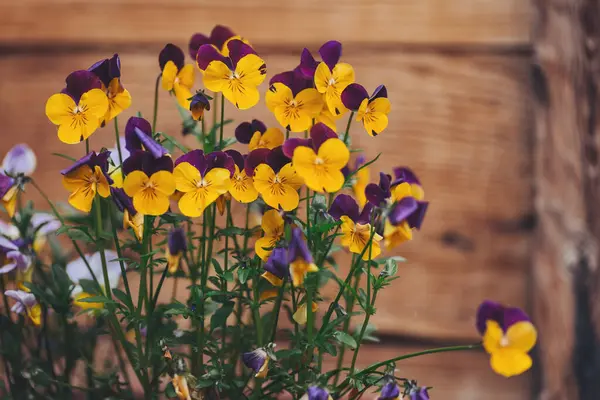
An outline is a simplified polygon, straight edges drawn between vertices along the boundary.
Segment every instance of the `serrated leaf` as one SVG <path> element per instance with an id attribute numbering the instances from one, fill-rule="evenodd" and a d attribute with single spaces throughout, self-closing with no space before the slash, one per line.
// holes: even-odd
<path id="1" fill-rule="evenodd" d="M 114 296 L 124 304 L 128 309 L 132 310 L 134 309 L 132 301 L 127 295 L 126 293 L 121 290 L 117 288 L 116 288 L 112 290 Z"/>
<path id="2" fill-rule="evenodd" d="M 215 312 L 211 318 L 211 321 L 210 325 L 212 330 L 216 329 L 216 328 L 221 326 L 226 323 L 227 318 L 230 316 L 234 309 L 235 303 L 230 301 L 225 303 L 218 309 Z"/>
<path id="3" fill-rule="evenodd" d="M 354 350 L 357 346 L 356 340 L 350 335 L 344 332 L 340 331 L 336 331 L 335 333 L 334 331 L 333 337 L 339 342 L 346 345 Z"/>
<path id="4" fill-rule="evenodd" d="M 116 304 L 116 302 L 104 296 L 94 296 L 90 297 L 82 298 L 78 299 L 79 302 L 90 303 L 95 303 L 112 304 Z"/>
<path id="5" fill-rule="evenodd" d="M 247 268 L 241 268 L 237 270 L 237 273 L 239 282 L 243 284 L 246 283 L 248 277 L 250 273 L 250 270 Z"/>

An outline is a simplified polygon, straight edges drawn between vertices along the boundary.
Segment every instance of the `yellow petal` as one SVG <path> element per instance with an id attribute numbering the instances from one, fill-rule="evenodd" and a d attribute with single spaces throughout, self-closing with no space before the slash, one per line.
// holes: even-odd
<path id="1" fill-rule="evenodd" d="M 345 167 L 348 162 L 350 157 L 350 153 L 347 147 L 340 139 L 333 138 L 325 141 L 320 147 L 318 153 L 319 157 L 323 159 L 325 165 L 330 168 L 340 170 Z"/>
<path id="2" fill-rule="evenodd" d="M 324 106 L 319 114 L 316 118 L 315 122 L 319 122 L 323 123 L 330 128 L 335 131 L 337 131 L 337 127 L 336 124 L 337 118 L 330 112 L 328 107 L 325 104 L 323 99 L 322 101 L 324 105 Z"/>
<path id="3" fill-rule="evenodd" d="M 73 300 L 73 304 L 78 307 L 85 310 L 92 309 L 100 309 L 104 308 L 104 303 L 98 302 L 85 302 L 80 300 L 95 297 L 94 295 L 84 292 L 77 294 L 76 296 Z"/>
<path id="4" fill-rule="evenodd" d="M 257 378 L 261 378 L 261 379 L 266 377 L 268 372 L 269 357 L 267 357 L 263 365 L 255 376 Z"/>
<path id="5" fill-rule="evenodd" d="M 176 65 L 173 61 L 168 61 L 165 65 L 162 72 L 162 79 L 161 77 L 162 88 L 169 91 L 173 90 L 174 82 L 177 77 L 178 69 Z"/>
<path id="6" fill-rule="evenodd" d="M 98 122 L 104 118 L 108 110 L 109 104 L 108 99 L 104 91 L 100 89 L 92 89 L 81 96 L 79 103 L 79 108 L 83 109 L 85 115 L 88 120 L 94 119 Z M 88 126 L 89 134 L 85 138 L 92 134 L 95 129 L 91 129 L 92 124 Z"/>
<path id="7" fill-rule="evenodd" d="M 265 236 L 258 239 L 255 244 L 255 252 L 263 261 L 267 261 L 272 252 L 272 249 L 275 245 L 277 243 L 278 237 L 270 236 Z"/>
<path id="8" fill-rule="evenodd" d="M 199 171 L 192 165 L 187 162 L 182 162 L 176 166 L 173 173 L 177 190 L 184 193 L 195 191 L 197 188 L 197 182 L 200 182 L 202 178 Z"/>
<path id="9" fill-rule="evenodd" d="M 265 301 L 271 299 L 277 298 L 278 294 L 278 290 L 274 289 L 268 289 L 261 292 L 259 299 L 260 302 Z M 269 272 L 265 272 L 262 276 L 265 277 L 263 276 Z"/>
<path id="10" fill-rule="evenodd" d="M 260 194 L 267 191 L 271 189 L 271 183 L 275 178 L 275 174 L 272 168 L 268 165 L 263 163 L 258 165 L 255 169 L 253 178 L 255 187 Z"/>
<path id="11" fill-rule="evenodd" d="M 261 143 L 262 134 L 258 131 L 256 131 L 253 135 L 248 145 L 250 151 L 257 149 L 262 147 L 260 143 Z"/>
<path id="12" fill-rule="evenodd" d="M 298 207 L 299 201 L 299 195 L 296 189 L 289 185 L 284 185 L 282 192 L 279 196 L 277 200 L 281 208 L 285 211 L 292 211 Z M 270 205 L 272 204 L 266 203 Z M 274 203 L 274 201 L 271 202 Z"/>
<path id="13" fill-rule="evenodd" d="M 261 223 L 261 227 L 266 236 L 282 236 L 284 232 L 284 220 L 278 210 L 271 209 L 267 211 L 263 216 Z"/>
<path id="14" fill-rule="evenodd" d="M 175 190 L 175 180 L 171 172 L 162 170 L 154 173 L 149 179 L 153 184 L 156 191 L 162 194 L 167 197 L 173 194 Z"/>
<path id="15" fill-rule="evenodd" d="M 294 189 L 298 190 L 302 185 L 304 183 L 302 178 L 297 174 L 295 168 L 293 167 L 293 163 L 288 163 L 281 168 L 277 175 L 278 175 L 282 182 L 293 187 Z"/>
<path id="16" fill-rule="evenodd" d="M 520 321 L 510 326 L 506 333 L 506 337 L 508 340 L 510 348 L 522 351 L 523 352 L 529 352 L 534 346 L 537 340 L 537 331 L 533 324 L 527 321 Z"/>
<path id="17" fill-rule="evenodd" d="M 92 207 L 93 202 L 96 192 L 95 185 L 87 184 L 83 186 L 71 193 L 68 199 L 69 204 L 70 204 L 76 209 L 83 212 L 90 212 Z"/>
<path id="18" fill-rule="evenodd" d="M 324 100 L 322 95 L 315 89 L 311 88 L 308 88 L 301 91 L 297 94 L 295 99 L 298 104 L 301 104 L 302 112 L 311 117 L 314 118 L 319 115 L 322 109 L 324 104 Z"/>
<path id="19" fill-rule="evenodd" d="M 383 97 L 379 97 L 369 103 L 368 106 L 372 111 L 382 113 L 388 115 L 391 110 L 391 104 L 388 98 Z"/>
<path id="20" fill-rule="evenodd" d="M 235 71 L 240 76 L 240 80 L 244 86 L 256 87 L 264 81 L 266 77 L 266 69 L 264 60 L 255 54 L 248 54 L 240 59 L 237 64 Z"/>
<path id="21" fill-rule="evenodd" d="M 91 180 L 93 173 L 92 169 L 87 165 L 82 165 L 80 167 L 64 176 L 63 175 L 62 181 L 63 187 L 70 192 L 74 192 L 87 183 L 87 181 Z"/>
<path id="22" fill-rule="evenodd" d="M 219 195 L 223 194 L 227 192 L 231 184 L 230 175 L 230 170 L 223 168 L 213 168 L 208 172 L 204 178 L 206 184 L 209 191 L 213 191 Z"/>
<path id="23" fill-rule="evenodd" d="M 87 129 L 75 122 L 72 122 L 60 125 L 58 129 L 58 137 L 63 143 L 68 144 L 75 144 L 79 143 L 84 140 L 85 140 L 86 136 L 89 137 Z M 95 131 L 99 125 L 99 121 L 94 127 L 92 123 L 93 130 Z"/>
<path id="24" fill-rule="evenodd" d="M 258 192 L 254 186 L 253 179 L 247 176 L 244 170 L 240 171 L 236 164 L 235 168 L 235 172 L 234 176 L 231 180 L 231 185 L 229 188 L 229 192 L 233 198 L 237 201 L 241 203 L 248 203 L 252 202 L 256 200 L 258 196 Z"/>
<path id="25" fill-rule="evenodd" d="M 412 197 L 412 188 L 410 184 L 406 182 L 404 182 L 394 187 L 393 191 L 393 195 L 392 197 L 395 202 L 399 201 L 406 197 Z"/>
<path id="26" fill-rule="evenodd" d="M 201 216 L 203 212 L 206 205 L 203 198 L 199 195 L 197 191 L 192 191 L 185 194 L 179 199 L 178 206 L 182 214 L 189 217 L 197 217 Z"/>
<path id="27" fill-rule="evenodd" d="M 220 92 L 229 85 L 230 79 L 232 72 L 227 65 L 226 65 L 221 61 L 216 60 L 211 62 L 210 62 L 205 71 L 203 77 L 203 82 L 205 87 L 209 90 L 216 92 Z"/>
<path id="28" fill-rule="evenodd" d="M 223 88 L 222 92 L 226 99 L 236 106 L 239 110 L 245 110 L 250 108 L 257 104 L 260 98 L 259 92 L 256 86 L 245 85 L 238 83 L 238 84 L 228 87 Z"/>
<path id="29" fill-rule="evenodd" d="M 280 129 L 276 128 L 268 128 L 262 135 L 260 141 L 264 144 L 258 148 L 267 148 L 271 150 L 277 147 L 282 145 L 285 139 L 283 133 Z"/>
<path id="30" fill-rule="evenodd" d="M 293 95 L 291 89 L 282 83 L 277 82 L 272 85 L 266 93 L 265 98 L 266 104 L 268 108 L 271 112 L 274 112 L 275 108 L 279 106 L 284 106 L 293 100 Z"/>
<path id="31" fill-rule="evenodd" d="M 99 166 L 95 166 L 95 170 L 94 174 L 95 174 L 97 180 L 96 189 L 98 193 L 101 197 L 106 198 L 110 196 L 110 186 L 102 170 Z"/>
<path id="32" fill-rule="evenodd" d="M 53 124 L 58 125 L 69 124 L 71 120 L 71 114 L 76 107 L 76 105 L 72 98 L 68 94 L 59 93 L 51 96 L 47 101 L 45 109 L 46 115 Z"/>
<path id="33" fill-rule="evenodd" d="M 317 67 L 315 72 L 314 79 L 315 86 L 317 90 L 321 93 L 325 93 L 329 87 L 329 83 L 332 77 L 331 71 L 325 62 L 321 62 Z"/>
<path id="34" fill-rule="evenodd" d="M 523 352 L 513 349 L 507 348 L 503 348 L 492 353 L 490 361 L 491 368 L 497 373 L 507 378 L 521 374 L 531 368 L 532 364 L 532 360 L 530 356 Z"/>
<path id="35" fill-rule="evenodd" d="M 126 193 L 130 197 L 132 197 L 140 191 L 144 189 L 146 185 L 149 180 L 148 176 L 142 171 L 133 171 L 127 175 L 123 184 L 123 188 Z"/>
<path id="36" fill-rule="evenodd" d="M 41 325 L 41 308 L 40 304 L 36 304 L 29 308 L 27 310 L 27 314 L 30 319 L 33 323 L 34 325 L 39 326 Z"/>
<path id="37" fill-rule="evenodd" d="M 190 90 L 185 86 L 178 82 L 175 82 L 174 85 L 173 90 L 179 105 L 184 109 L 189 110 L 190 108 L 192 94 Z"/>
<path id="38" fill-rule="evenodd" d="M 195 78 L 195 72 L 194 68 L 192 64 L 187 64 L 178 72 L 177 77 L 180 85 L 190 90 L 191 90 L 194 84 Z"/>
<path id="39" fill-rule="evenodd" d="M 274 286 L 278 287 L 282 286 L 283 282 L 283 280 L 275 275 L 268 271 L 265 271 L 261 276 Z M 277 291 L 275 290 L 274 289 L 275 295 L 277 295 Z M 261 298 L 262 300 L 262 295 Z"/>
<path id="40" fill-rule="evenodd" d="M 373 137 L 376 136 L 386 129 L 388 125 L 388 118 L 386 114 L 376 112 L 372 112 L 364 116 L 363 123 L 364 127 L 368 134 Z"/>
<path id="41" fill-rule="evenodd" d="M 111 97 L 109 97 L 109 107 L 107 113 L 104 118 L 106 122 L 110 121 L 120 114 L 121 112 L 130 107 L 132 100 L 130 93 L 125 89 L 121 88 L 122 90 L 116 93 Z M 118 82 L 118 78 L 114 78 L 111 82 Z"/>
<path id="42" fill-rule="evenodd" d="M 353 68 L 350 64 L 346 63 L 339 63 L 333 68 L 332 75 L 335 80 L 335 84 L 337 89 L 341 93 L 350 84 L 354 83 L 355 79 L 355 74 Z"/>
<path id="43" fill-rule="evenodd" d="M 500 342 L 504 334 L 499 324 L 495 321 L 491 320 L 486 320 L 486 329 L 483 336 L 483 346 L 486 351 L 491 354 L 500 348 Z"/>
<path id="44" fill-rule="evenodd" d="M 154 188 L 146 188 L 139 191 L 133 196 L 133 203 L 136 210 L 141 213 L 147 215 L 159 216 L 168 211 L 169 205 L 169 197 Z"/>
<path id="45" fill-rule="evenodd" d="M 391 225 L 387 220 L 384 229 L 384 243 L 386 248 L 390 250 L 407 241 L 412 240 L 412 230 L 406 221 L 403 221 L 400 225 L 396 226 Z"/>
<path id="46" fill-rule="evenodd" d="M 297 310 L 293 315 L 294 322 L 295 321 L 300 325 L 305 325 L 307 321 L 307 307 L 306 303 L 299 305 L 297 309 Z"/>

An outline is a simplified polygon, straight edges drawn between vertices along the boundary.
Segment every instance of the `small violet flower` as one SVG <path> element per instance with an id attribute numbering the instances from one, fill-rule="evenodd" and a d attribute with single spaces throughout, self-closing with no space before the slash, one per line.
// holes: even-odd
<path id="1" fill-rule="evenodd" d="M 283 144 L 284 142 L 284 134 L 277 128 L 267 128 L 263 122 L 255 119 L 250 122 L 243 122 L 235 129 L 235 136 L 239 143 L 247 144 L 250 151 L 263 148 L 271 150 Z"/>
<path id="2" fill-rule="evenodd" d="M 58 136 L 61 141 L 67 144 L 76 144 L 88 138 L 97 130 L 107 113 L 109 106 L 108 98 L 102 89 L 102 81 L 92 72 L 84 70 L 72 72 L 66 79 L 66 88 L 60 93 L 52 95 L 47 101 L 45 111 L 47 116 L 52 123 L 58 126 Z"/>
<path id="3" fill-rule="evenodd" d="M 41 307 L 32 293 L 29 293 L 22 290 L 7 290 L 4 294 L 17 302 L 12 306 L 11 311 L 17 314 L 25 315 L 32 321 L 34 325 L 39 326 L 41 323 Z"/>
<path id="4" fill-rule="evenodd" d="M 427 388 L 423 387 L 416 387 L 411 389 L 408 393 L 409 399 L 412 400 L 428 400 L 430 399 Z"/>
<path id="5" fill-rule="evenodd" d="M 2 171 L 0 171 L 0 202 L 12 219 L 15 213 L 18 194 L 20 189 L 27 179 L 35 170 L 37 163 L 37 159 L 35 154 L 27 144 L 17 144 L 8 151 L 3 160 L 2 167 Z"/>
<path id="6" fill-rule="evenodd" d="M 268 366 L 270 358 L 265 348 L 259 348 L 253 351 L 247 352 L 242 354 L 242 360 L 244 364 L 247 367 L 253 370 L 256 378 L 265 378 L 268 372 Z"/>
<path id="7" fill-rule="evenodd" d="M 478 307 L 476 325 L 479 332 L 483 337 L 483 347 L 491 356 L 490 360 L 491 368 L 497 373 L 505 377 L 509 377 L 521 374 L 531 368 L 532 360 L 528 353 L 534 346 L 537 340 L 537 331 L 527 315 L 520 308 L 506 307 L 498 303 L 490 301 L 485 301 Z"/>
<path id="8" fill-rule="evenodd" d="M 400 387 L 399 387 L 394 378 L 390 378 L 386 384 L 381 388 L 381 393 L 377 400 L 402 400 Z"/>
<path id="9" fill-rule="evenodd" d="M 284 234 L 284 220 L 279 211 L 274 209 L 268 211 L 262 216 L 261 227 L 264 233 L 264 236 L 258 239 L 255 244 L 255 253 L 264 261 L 269 260 L 274 247 Z"/>
<path id="10" fill-rule="evenodd" d="M 260 97 L 258 87 L 264 80 L 266 76 L 266 64 L 249 45 L 238 39 L 232 39 L 226 45 L 229 53 L 226 57 L 212 45 L 208 44 L 200 46 L 197 53 L 196 60 L 199 68 L 203 72 L 203 81 L 206 88 L 214 92 L 220 92 L 232 103 L 238 108 L 243 110 L 251 108 L 258 103 Z"/>
<path id="11" fill-rule="evenodd" d="M 288 260 L 290 272 L 294 286 L 297 287 L 302 286 L 307 274 L 313 272 L 318 272 L 318 267 L 314 264 L 312 254 L 311 254 L 299 228 L 292 229 L 292 235 L 288 250 Z"/>
<path id="12" fill-rule="evenodd" d="M 287 250 L 284 248 L 276 248 L 272 250 L 267 262 L 264 265 L 265 272 L 261 276 L 274 286 L 279 287 L 283 285 L 285 279 L 289 278 L 290 274 L 289 270 Z"/>
<path id="13" fill-rule="evenodd" d="M 203 118 L 205 111 L 210 111 L 210 101 L 212 98 L 204 93 L 204 91 L 197 91 L 193 96 L 190 101 L 189 109 L 191 113 L 194 120 L 201 121 Z"/>
<path id="14" fill-rule="evenodd" d="M 182 228 L 176 228 L 169 231 L 168 236 L 167 244 L 165 252 L 165 256 L 167 260 L 167 264 L 169 271 L 169 273 L 174 274 L 179 268 L 181 259 L 184 254 L 187 250 L 187 242 L 185 233 Z"/>
<path id="15" fill-rule="evenodd" d="M 71 205 L 76 209 L 83 212 L 90 212 L 94 198 L 98 194 L 102 197 L 106 198 L 110 196 L 110 185 L 113 181 L 108 175 L 108 161 L 110 154 L 107 150 L 99 153 L 92 152 L 80 159 L 71 166 L 61 171 L 63 176 L 62 181 L 63 186 L 71 193 L 68 200 Z"/>
<path id="16" fill-rule="evenodd" d="M 133 204 L 132 198 L 128 196 L 122 188 L 111 187 L 111 195 L 117 207 L 123 214 L 123 229 L 127 230 L 128 228 L 132 228 L 133 231 L 138 240 L 142 240 L 143 235 L 144 217 L 143 213 L 138 213 Z"/>
<path id="17" fill-rule="evenodd" d="M 31 257 L 21 252 L 18 246 L 12 241 L 0 235 L 0 253 L 3 266 L 0 267 L 0 274 L 6 274 L 16 269 L 18 271 L 22 273 L 28 269 L 31 265 Z"/>
<path id="18" fill-rule="evenodd" d="M 353 83 L 345 88 L 341 96 L 343 104 L 352 111 L 356 112 L 356 121 L 361 121 L 365 129 L 370 136 L 376 136 L 386 129 L 388 122 L 388 115 L 391 108 L 391 104 L 387 97 L 387 91 L 384 85 L 379 85 L 370 97 L 365 88 L 358 84 Z"/>
<path id="19" fill-rule="evenodd" d="M 332 400 L 332 398 L 328 391 L 325 389 L 321 388 L 317 386 L 312 386 L 308 388 L 306 393 L 299 399 L 302 400 Z"/>
<path id="20" fill-rule="evenodd" d="M 163 89 L 169 91 L 175 95 L 179 105 L 186 110 L 190 109 L 192 93 L 192 88 L 194 84 L 195 76 L 195 71 L 192 64 L 184 64 L 184 53 L 179 47 L 169 42 L 161 51 L 159 55 L 159 64 L 162 72 L 162 76 L 161 80 Z"/>
<path id="21" fill-rule="evenodd" d="M 130 106 L 132 101 L 130 93 L 122 86 L 120 78 L 121 76 L 121 66 L 118 54 L 114 54 L 112 58 L 100 60 L 91 66 L 88 70 L 96 75 L 102 83 L 101 88 L 106 94 L 108 101 L 108 108 L 106 113 L 102 120 L 102 126 L 113 119 Z"/>

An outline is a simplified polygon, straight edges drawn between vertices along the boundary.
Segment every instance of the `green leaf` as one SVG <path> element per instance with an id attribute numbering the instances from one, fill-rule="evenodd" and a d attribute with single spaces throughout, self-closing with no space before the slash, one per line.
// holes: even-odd
<path id="1" fill-rule="evenodd" d="M 238 279 L 240 283 L 244 284 L 247 280 L 250 273 L 250 270 L 247 268 L 241 268 L 237 270 Z"/>
<path id="2" fill-rule="evenodd" d="M 119 300 L 125 305 L 126 305 L 128 309 L 132 310 L 134 309 L 132 301 L 127 295 L 126 293 L 121 290 L 117 288 L 116 288 L 112 290 L 114 296 Z"/>
<path id="3" fill-rule="evenodd" d="M 228 282 L 234 282 L 234 276 L 232 271 L 225 271 L 223 274 L 223 278 Z"/>
<path id="4" fill-rule="evenodd" d="M 79 302 L 90 303 L 94 303 L 113 304 L 117 304 L 116 302 L 104 296 L 94 296 L 90 297 L 78 299 Z"/>
<path id="5" fill-rule="evenodd" d="M 201 389 L 213 386 L 215 381 L 208 379 L 199 378 L 195 386 L 196 389 Z"/>
<path id="6" fill-rule="evenodd" d="M 189 151 L 189 149 L 183 145 L 179 143 L 176 139 L 166 133 L 160 132 L 159 134 L 163 137 L 169 142 L 176 147 L 181 151 L 184 153 L 190 152 Z"/>
<path id="7" fill-rule="evenodd" d="M 79 284 L 83 290 L 83 292 L 93 295 L 96 295 L 101 294 L 101 290 L 98 286 L 95 281 L 86 279 L 81 279 L 80 281 L 79 279 Z"/>
<path id="8" fill-rule="evenodd" d="M 340 331 L 336 331 L 333 335 L 336 340 L 341 343 L 344 344 L 353 349 L 355 349 L 357 346 L 356 340 L 350 335 L 344 332 Z"/>
<path id="9" fill-rule="evenodd" d="M 211 316 L 211 331 L 225 324 L 227 319 L 234 309 L 235 303 L 230 301 L 223 304 L 221 308 L 217 309 L 215 313 Z"/>
<path id="10" fill-rule="evenodd" d="M 172 382 L 169 382 L 165 388 L 165 393 L 164 391 L 165 396 L 169 398 L 174 399 L 178 398 L 178 396 L 173 386 Z"/>
<path id="11" fill-rule="evenodd" d="M 63 158 L 72 162 L 76 162 L 77 161 L 76 159 L 72 157 L 61 153 L 56 153 L 55 152 L 51 153 L 51 154 L 58 157 Z"/>
<path id="12" fill-rule="evenodd" d="M 358 172 L 374 163 L 379 159 L 382 153 L 379 153 L 374 159 L 362 165 L 357 169 L 356 170 L 351 172 L 346 178 L 344 186 L 350 182 L 354 175 L 356 175 Z"/>
<path id="13" fill-rule="evenodd" d="M 238 235 L 244 235 L 246 234 L 246 230 L 242 228 L 234 227 L 227 227 L 229 228 L 220 229 L 217 233 L 218 237 L 222 236 L 226 236 L 231 237 Z"/>
<path id="14" fill-rule="evenodd" d="M 223 270 L 219 262 L 214 258 L 212 258 L 211 261 L 216 273 L 219 275 L 221 275 L 223 272 Z"/>
<path id="15" fill-rule="evenodd" d="M 64 268 L 56 264 L 52 265 L 52 274 L 54 282 L 56 283 L 60 293 L 67 293 L 72 285 L 71 281 Z"/>

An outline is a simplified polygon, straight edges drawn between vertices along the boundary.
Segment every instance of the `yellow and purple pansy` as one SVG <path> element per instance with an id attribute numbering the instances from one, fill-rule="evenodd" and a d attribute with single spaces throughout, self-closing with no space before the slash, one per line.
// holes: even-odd
<path id="1" fill-rule="evenodd" d="M 132 100 L 130 93 L 124 88 L 121 82 L 121 66 L 118 54 L 114 54 L 112 58 L 100 60 L 91 66 L 88 70 L 96 75 L 100 80 L 102 84 L 101 88 L 106 94 L 108 101 L 108 109 L 101 123 L 103 126 L 121 113 L 121 112 L 130 107 Z"/>
<path id="2" fill-rule="evenodd" d="M 210 111 L 210 101 L 212 98 L 204 93 L 205 92 L 201 90 L 196 92 L 196 94 L 191 98 L 190 103 L 189 109 L 191 113 L 194 120 L 201 121 L 203 118 L 205 111 Z"/>
<path id="3" fill-rule="evenodd" d="M 64 144 L 76 144 L 90 137 L 100 126 L 105 117 L 109 107 L 109 101 L 105 93 L 102 89 L 102 84 L 100 80 L 94 73 L 84 70 L 72 72 L 66 79 L 66 86 L 60 93 L 52 95 L 47 101 L 45 109 L 46 115 L 52 123 L 58 126 L 58 137 Z"/>
<path id="4" fill-rule="evenodd" d="M 91 152 L 76 162 L 71 166 L 61 171 L 63 176 L 62 181 L 63 186 L 70 192 L 68 202 L 76 209 L 83 212 L 90 212 L 96 193 L 105 198 L 110 197 L 110 185 L 113 181 L 108 175 L 108 160 L 110 156 L 110 151 L 103 151 L 99 153 Z"/>
<path id="5" fill-rule="evenodd" d="M 309 188 L 316 191 L 333 193 L 341 189 L 345 180 L 342 170 L 346 165 L 350 157 L 350 152 L 346 146 L 329 127 L 322 123 L 316 123 L 310 131 L 310 140 L 291 138 L 284 143 L 283 150 L 286 155 L 292 155 L 292 163 L 298 174 Z"/>
<path id="6" fill-rule="evenodd" d="M 381 85 L 377 87 L 370 97 L 365 88 L 361 85 L 354 83 L 347 86 L 342 93 L 341 97 L 344 105 L 352 111 L 356 112 L 356 121 L 362 122 L 365 129 L 370 136 L 376 136 L 388 127 L 388 115 L 391 109 L 391 105 L 387 95 L 387 90 L 385 86 Z"/>
<path id="7" fill-rule="evenodd" d="M 196 59 L 197 54 L 200 47 L 207 44 L 215 47 L 223 56 L 227 57 L 229 54 L 229 49 L 226 45 L 232 40 L 240 40 L 249 45 L 251 44 L 247 40 L 236 34 L 229 28 L 221 25 L 216 25 L 212 30 L 209 36 L 199 33 L 194 34 L 190 40 L 189 45 L 189 53 L 192 59 Z"/>
<path id="8" fill-rule="evenodd" d="M 227 193 L 231 184 L 231 178 L 235 171 L 235 164 L 232 158 L 227 154 L 223 152 L 214 152 L 207 155 L 201 150 L 193 150 L 176 159 L 174 174 L 176 186 L 177 190 L 183 194 L 178 203 L 180 211 L 185 215 L 189 217 L 197 217 L 203 214 L 205 208 L 217 200 L 220 195 Z"/>
<path id="9" fill-rule="evenodd" d="M 302 400 L 332 400 L 332 398 L 328 391 L 326 389 L 316 386 L 310 386 L 307 390 L 307 392 L 299 399 Z"/>
<path id="10" fill-rule="evenodd" d="M 269 89 L 266 94 L 266 104 L 268 108 L 274 115 L 278 122 L 287 130 L 293 132 L 302 132 L 308 130 L 313 123 L 313 119 L 318 117 L 324 105 L 323 96 L 313 86 L 312 80 L 306 78 L 298 71 L 294 70 L 277 74 L 270 80 Z"/>
<path id="11" fill-rule="evenodd" d="M 122 188 L 111 187 L 111 196 L 118 209 L 123 213 L 123 229 L 131 228 L 138 240 L 142 240 L 144 223 L 144 215 L 136 210 L 133 204 L 133 199 L 127 195 Z"/>
<path id="12" fill-rule="evenodd" d="M 266 64 L 249 45 L 238 39 L 228 41 L 227 46 L 230 55 L 224 56 L 214 46 L 207 44 L 200 46 L 196 59 L 199 70 L 204 71 L 203 81 L 206 88 L 214 92 L 221 92 L 225 98 L 241 110 L 249 109 L 258 103 L 260 96 L 258 87 L 264 80 L 266 76 Z"/>
<path id="13" fill-rule="evenodd" d="M 380 395 L 377 400 L 402 400 L 401 392 L 400 388 L 396 381 L 394 377 L 389 376 L 384 378 L 387 382 L 382 386 Z"/>
<path id="14" fill-rule="evenodd" d="M 265 272 L 260 276 L 276 287 L 281 287 L 286 279 L 289 279 L 290 275 L 287 250 L 280 247 L 281 248 L 276 248 L 271 251 L 267 261 L 264 265 Z M 273 245 L 282 237 L 278 237 Z"/>
<path id="15" fill-rule="evenodd" d="M 298 207 L 299 201 L 298 189 L 302 186 L 303 180 L 296 172 L 291 162 L 291 158 L 286 157 L 281 146 L 272 150 L 264 149 L 258 149 L 251 152 L 246 161 L 246 174 L 253 177 L 255 187 L 262 197 L 266 204 L 273 208 L 277 209 L 281 208 L 285 211 L 291 211 Z"/>
<path id="16" fill-rule="evenodd" d="M 242 360 L 245 366 L 253 370 L 256 378 L 265 378 L 268 372 L 268 366 L 270 358 L 265 348 L 257 348 L 255 351 L 247 352 L 242 354 Z"/>
<path id="17" fill-rule="evenodd" d="M 254 118 L 251 122 L 243 122 L 236 127 L 235 136 L 239 143 L 247 144 L 250 151 L 263 148 L 271 150 L 282 145 L 284 142 L 284 135 L 279 128 L 267 128 L 265 124 L 261 121 Z"/>
<path id="18" fill-rule="evenodd" d="M 294 286 L 297 287 L 302 286 L 308 273 L 318 272 L 319 268 L 314 263 L 312 255 L 303 236 L 302 231 L 298 228 L 294 228 L 292 232 L 291 238 L 288 249 L 288 260 L 290 273 Z"/>
<path id="19" fill-rule="evenodd" d="M 34 294 L 19 290 L 8 290 L 4 292 L 4 295 L 15 300 L 15 304 L 11 307 L 11 311 L 20 315 L 26 315 L 34 325 L 39 326 L 41 323 L 41 307 L 34 295 Z"/>
<path id="20" fill-rule="evenodd" d="M 373 206 L 369 203 L 366 204 L 361 213 L 355 199 L 348 195 L 342 194 L 336 197 L 331 206 L 328 212 L 335 220 L 342 221 L 341 230 L 343 235 L 341 239 L 341 244 L 349 249 L 351 253 L 362 254 L 363 260 L 368 260 L 376 258 L 381 252 L 380 243 L 382 237 L 376 231 L 372 232 L 371 217 Z M 369 248 L 366 247 L 371 243 Z"/>
<path id="21" fill-rule="evenodd" d="M 495 302 L 486 300 L 479 307 L 477 314 L 476 326 L 483 339 L 483 347 L 491 356 L 490 363 L 493 370 L 502 376 L 509 377 L 521 374 L 532 367 L 532 359 L 528 354 L 535 345 L 537 338 L 537 332 L 529 317 L 519 308 L 507 307 Z"/>
<path id="22" fill-rule="evenodd" d="M 37 159 L 35 154 L 27 144 L 17 144 L 10 149 L 5 156 L 2 163 L 2 170 L 0 173 L 0 203 L 6 210 L 11 219 L 15 213 L 18 194 L 35 170 L 37 163 Z"/>
<path id="23" fill-rule="evenodd" d="M 176 45 L 169 43 L 161 50 L 159 57 L 159 65 L 162 72 L 162 76 L 161 80 L 163 89 L 164 89 L 174 94 L 180 106 L 186 110 L 190 109 L 190 99 L 192 96 L 192 90 L 195 78 L 195 71 L 192 64 L 185 64 L 185 57 L 183 51 Z"/>
<path id="24" fill-rule="evenodd" d="M 234 162 L 234 172 L 231 178 L 231 184 L 229 188 L 229 194 L 238 202 L 246 204 L 255 201 L 258 197 L 258 192 L 254 186 L 254 182 L 252 177 L 247 175 L 245 167 L 247 157 L 235 150 L 226 150 L 225 153 L 231 157 Z"/>
<path id="25" fill-rule="evenodd" d="M 315 86 L 319 93 L 325 95 L 325 101 L 330 113 L 334 116 L 339 116 L 345 113 L 347 109 L 342 102 L 341 95 L 345 88 L 356 80 L 353 68 L 350 64 L 339 62 L 342 51 L 342 46 L 340 42 L 336 41 L 329 41 L 322 46 L 319 50 L 322 61 L 318 63 L 308 50 L 303 51 L 301 58 L 301 63 L 299 69 L 304 75 L 314 79 Z"/>
<path id="26" fill-rule="evenodd" d="M 279 211 L 273 209 L 265 212 L 262 218 L 261 227 L 264 233 L 264 236 L 258 239 L 255 244 L 255 252 L 263 261 L 267 261 L 269 259 L 273 249 L 279 240 L 283 237 L 285 228 L 285 221 Z"/>
<path id="27" fill-rule="evenodd" d="M 184 254 L 187 250 L 187 242 L 185 233 L 182 228 L 175 228 L 170 230 L 168 234 L 166 250 L 165 251 L 165 256 L 167 260 L 168 272 L 174 274 L 179 268 L 181 260 Z"/>

